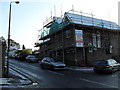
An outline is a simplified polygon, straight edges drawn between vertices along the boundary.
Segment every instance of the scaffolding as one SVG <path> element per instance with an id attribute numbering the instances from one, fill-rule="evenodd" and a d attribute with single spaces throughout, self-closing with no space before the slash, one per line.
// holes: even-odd
<path id="1" fill-rule="evenodd" d="M 92 26 L 93 28 L 93 32 L 94 30 L 94 28 L 97 27 L 104 29 L 109 29 L 118 30 L 119 28 L 119 27 L 116 23 L 100 19 L 94 18 L 94 15 L 92 13 L 90 14 L 82 12 L 76 11 L 72 9 L 73 10 L 71 10 L 67 12 L 65 12 L 64 17 L 51 17 L 44 22 L 43 25 L 43 29 L 40 30 L 41 36 L 40 34 L 40 38 L 39 36 L 40 39 L 44 41 L 40 42 L 43 43 L 43 44 L 45 48 L 45 41 L 46 40 L 42 39 L 41 38 L 47 37 L 45 36 L 49 36 L 49 38 L 51 34 L 55 33 L 56 36 L 56 31 L 61 30 L 62 36 L 62 48 L 63 58 L 63 62 L 65 62 L 65 54 L 64 54 L 65 52 L 64 45 L 63 30 L 65 29 L 62 29 L 70 24 L 73 24 L 74 31 L 75 29 L 75 24 L 80 24 L 82 27 L 82 31 L 84 27 L 82 26 Z M 75 59 L 75 64 L 77 67 L 77 62 L 78 62 L 76 58 L 76 52 L 77 54 L 76 49 L 77 51 L 76 46 L 76 42 L 74 39 L 74 43 Z M 86 65 L 86 51 L 84 46 L 83 49 L 83 53 L 84 60 L 83 62 L 85 67 Z M 69 20 L 66 22 L 65 20 L 66 16 Z M 57 55 L 57 51 L 59 50 L 55 49 L 56 57 Z M 44 58 L 45 56 L 45 52 L 43 49 L 44 53 Z M 54 53 L 53 51 L 52 54 Z"/>
<path id="2" fill-rule="evenodd" d="M 74 23 L 83 25 L 92 26 L 99 27 L 104 28 L 102 27 L 109 29 L 114 29 L 112 30 L 116 29 L 120 29 L 119 28 L 117 24 L 113 22 L 100 19 L 94 18 L 92 17 L 95 15 L 87 13 L 86 13 L 79 11 L 71 10 L 67 12 L 66 11 L 63 18 L 61 17 L 52 17 L 52 16 L 44 22 L 43 23 L 43 28 L 41 34 L 41 38 L 42 38 L 48 35 L 53 33 L 58 30 L 70 24 L 70 23 Z M 65 17 L 67 17 L 69 20 L 69 22 L 64 22 Z"/>

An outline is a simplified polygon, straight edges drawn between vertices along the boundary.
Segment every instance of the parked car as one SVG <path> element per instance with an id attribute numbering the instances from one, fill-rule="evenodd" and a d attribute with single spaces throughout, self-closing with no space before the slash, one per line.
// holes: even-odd
<path id="1" fill-rule="evenodd" d="M 13 54 L 12 57 L 14 60 L 16 56 L 16 54 Z"/>
<path id="2" fill-rule="evenodd" d="M 105 60 L 97 60 L 94 65 L 94 71 L 96 72 L 98 72 L 103 71 L 101 72 L 105 71 L 103 72 L 108 72 L 112 73 L 118 70 L 120 70 L 120 63 L 117 63 L 117 61 L 113 59 L 109 59 Z"/>
<path id="3" fill-rule="evenodd" d="M 26 58 L 26 61 L 29 62 L 36 62 L 37 63 L 38 62 L 38 58 L 36 58 L 36 57 L 32 55 L 28 55 Z"/>
<path id="4" fill-rule="evenodd" d="M 18 59 L 19 58 L 19 54 L 15 54 L 15 55 L 14 59 Z"/>
<path id="5" fill-rule="evenodd" d="M 46 57 L 42 59 L 43 60 L 39 62 L 40 65 L 42 69 L 46 69 L 44 68 L 49 69 L 53 69 L 51 70 L 58 69 L 65 69 L 66 65 L 62 62 L 55 62 L 53 58 Z"/>

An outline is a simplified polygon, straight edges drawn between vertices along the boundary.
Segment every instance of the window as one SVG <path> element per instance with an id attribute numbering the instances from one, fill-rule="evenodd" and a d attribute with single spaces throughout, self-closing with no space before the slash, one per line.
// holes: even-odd
<path id="1" fill-rule="evenodd" d="M 89 51 L 89 52 L 93 52 L 93 50 L 90 46 Z"/>
<path id="2" fill-rule="evenodd" d="M 70 30 L 66 30 L 66 38 L 70 38 L 71 36 L 71 34 Z"/>
<path id="3" fill-rule="evenodd" d="M 93 33 L 92 35 L 93 41 L 93 45 L 95 49 L 97 47 L 97 43 L 95 42 L 97 42 L 96 38 L 96 34 Z"/>
<path id="4" fill-rule="evenodd" d="M 44 62 L 46 62 L 50 63 L 50 61 L 48 60 L 44 60 Z"/>
<path id="5" fill-rule="evenodd" d="M 110 62 L 109 63 L 110 65 L 118 63 L 114 60 L 112 59 L 108 61 Z"/>
<path id="6" fill-rule="evenodd" d="M 101 37 L 100 32 L 97 31 L 97 33 L 92 33 L 93 42 L 94 50 L 98 49 L 96 48 L 101 48 Z"/>
<path id="7" fill-rule="evenodd" d="M 108 54 L 112 53 L 112 47 L 110 52 L 110 48 L 110 43 L 111 42 L 107 41 L 105 43 L 105 48 L 106 54 Z"/>
<path id="8" fill-rule="evenodd" d="M 101 43 L 100 32 L 97 32 L 97 44 L 98 48 L 101 48 Z"/>
<path id="9" fill-rule="evenodd" d="M 93 52 L 92 43 L 88 43 L 89 47 L 89 52 Z"/>
<path id="10" fill-rule="evenodd" d="M 113 48 L 110 44 L 110 53 L 114 52 L 113 51 Z"/>
<path id="11" fill-rule="evenodd" d="M 94 63 L 97 65 L 99 65 L 104 64 L 104 65 L 108 64 L 108 62 L 104 60 L 99 60 Z"/>

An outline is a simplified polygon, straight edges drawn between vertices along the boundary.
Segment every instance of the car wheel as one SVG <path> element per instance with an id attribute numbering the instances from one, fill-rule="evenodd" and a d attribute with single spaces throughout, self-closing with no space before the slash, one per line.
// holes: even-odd
<path id="1" fill-rule="evenodd" d="M 50 69 L 52 70 L 55 70 L 55 67 L 53 66 L 52 65 Z"/>

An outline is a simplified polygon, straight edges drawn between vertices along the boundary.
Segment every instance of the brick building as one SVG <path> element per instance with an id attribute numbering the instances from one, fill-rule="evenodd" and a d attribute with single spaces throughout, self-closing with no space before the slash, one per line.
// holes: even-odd
<path id="1" fill-rule="evenodd" d="M 64 18 L 58 17 L 52 17 L 44 23 L 44 26 L 42 30 L 41 29 L 41 34 L 40 41 L 41 43 L 36 46 L 39 46 L 39 58 L 41 59 L 44 57 L 51 57 L 55 59 L 57 61 L 61 61 L 65 63 L 66 65 L 71 66 L 92 66 L 94 61 L 96 60 L 100 60 L 105 59 L 112 58 L 116 57 L 120 55 L 119 51 L 120 49 L 120 43 L 119 36 L 120 38 L 119 28 L 117 24 L 116 23 L 100 19 L 94 18 L 92 14 L 90 15 L 92 16 L 84 16 L 82 12 L 78 12 L 76 13 L 74 10 L 71 14 L 71 12 L 66 12 L 63 17 Z"/>

